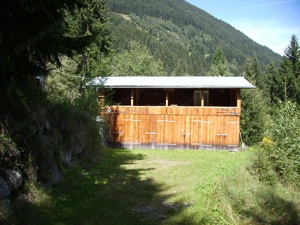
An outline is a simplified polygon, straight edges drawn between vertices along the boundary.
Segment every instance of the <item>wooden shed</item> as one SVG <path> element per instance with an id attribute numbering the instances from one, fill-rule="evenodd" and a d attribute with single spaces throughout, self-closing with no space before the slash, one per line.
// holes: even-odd
<path id="1" fill-rule="evenodd" d="M 240 126 L 241 102 L 240 89 L 246 89 L 255 87 L 243 77 L 207 77 L 203 76 L 183 77 L 126 77 L 117 77 L 97 78 L 90 83 L 93 85 L 100 85 L 104 87 L 98 97 L 99 103 L 102 106 L 105 96 L 111 95 L 114 104 L 101 110 L 101 116 L 106 117 L 110 130 L 110 144 L 115 147 L 128 148 L 163 149 L 213 149 L 238 150 L 240 143 Z"/>

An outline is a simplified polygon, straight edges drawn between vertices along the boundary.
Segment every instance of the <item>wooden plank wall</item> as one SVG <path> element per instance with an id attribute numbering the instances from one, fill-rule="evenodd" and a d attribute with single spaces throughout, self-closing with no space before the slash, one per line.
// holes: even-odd
<path id="1" fill-rule="evenodd" d="M 109 118 L 111 142 L 115 147 L 130 148 L 165 149 L 220 149 L 237 150 L 239 145 L 240 119 L 241 108 L 237 107 L 159 107 L 123 106 L 114 106 L 109 114 Z"/>

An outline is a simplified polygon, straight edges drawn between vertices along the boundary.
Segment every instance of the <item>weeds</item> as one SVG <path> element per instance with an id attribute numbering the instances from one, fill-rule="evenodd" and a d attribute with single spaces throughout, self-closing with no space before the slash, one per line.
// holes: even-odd
<path id="1" fill-rule="evenodd" d="M 228 221 L 229 221 L 233 224 L 296 224 L 300 223 L 299 212 L 300 203 L 299 199 L 300 193 L 291 187 L 283 185 L 277 181 L 271 185 L 261 181 L 249 173 L 249 170 L 241 170 L 237 176 L 230 178 L 224 183 L 222 185 L 224 189 L 220 192 L 218 192 L 222 203 L 222 210 Z"/>

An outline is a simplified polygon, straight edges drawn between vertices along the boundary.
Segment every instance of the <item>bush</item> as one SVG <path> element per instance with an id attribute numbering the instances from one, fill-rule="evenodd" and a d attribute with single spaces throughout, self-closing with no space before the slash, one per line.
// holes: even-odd
<path id="1" fill-rule="evenodd" d="M 251 166 L 248 169 L 251 175 L 255 176 L 259 179 L 258 180 L 266 184 L 270 185 L 274 185 L 277 181 L 277 176 L 273 169 L 271 164 L 269 160 L 268 159 L 266 152 L 264 149 L 265 148 L 259 148 L 255 149 L 251 162 L 252 162 Z"/>
<path id="2" fill-rule="evenodd" d="M 271 140 L 270 144 L 264 144 L 263 147 L 266 153 L 267 158 L 271 164 L 275 172 L 283 179 L 299 183 L 300 173 L 300 138 L 299 140 L 300 132 L 300 112 L 295 103 L 289 102 L 281 103 L 279 108 L 275 111 L 272 122 L 270 128 L 266 131 Z"/>
<path id="3" fill-rule="evenodd" d="M 26 181 L 35 183 L 37 181 L 48 184 L 54 183 L 60 180 L 63 173 L 64 166 L 73 164 L 77 161 L 89 160 L 94 160 L 100 148 L 99 126 L 96 121 L 96 117 L 95 113 L 90 111 L 86 105 L 79 106 L 69 101 L 55 101 L 49 100 L 45 94 L 32 87 L 31 89 L 17 88 L 9 92 L 9 96 L 0 109 L 0 168 L 12 168 L 21 171 Z M 95 111 L 98 105 L 94 103 Z"/>

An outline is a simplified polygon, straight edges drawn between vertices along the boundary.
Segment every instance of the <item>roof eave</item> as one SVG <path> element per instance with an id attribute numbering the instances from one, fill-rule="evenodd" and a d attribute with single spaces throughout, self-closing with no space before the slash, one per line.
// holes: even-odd
<path id="1" fill-rule="evenodd" d="M 118 89 L 122 88 L 127 89 L 135 88 L 146 89 L 252 89 L 257 88 L 254 86 L 187 86 L 189 87 L 183 86 L 134 86 L 130 85 L 118 86 L 113 86 L 105 85 L 102 87 L 107 88 Z"/>

